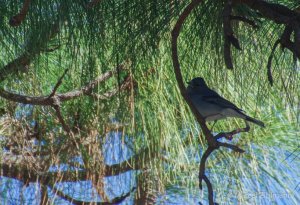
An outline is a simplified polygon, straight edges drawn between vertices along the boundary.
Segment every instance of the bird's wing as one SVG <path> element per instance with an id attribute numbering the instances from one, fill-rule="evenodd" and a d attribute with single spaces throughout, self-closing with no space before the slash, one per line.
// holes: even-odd
<path id="1" fill-rule="evenodd" d="M 207 102 L 218 105 L 219 106 L 225 108 L 231 108 L 242 112 L 243 110 L 239 108 L 234 104 L 220 96 L 219 94 L 214 91 L 210 89 L 208 90 L 206 90 L 205 95 L 202 95 L 202 99 Z"/>
<path id="2" fill-rule="evenodd" d="M 208 102 L 211 103 L 212 103 L 224 108 L 230 108 L 243 112 L 243 110 L 239 108 L 234 104 L 227 100 L 223 98 L 207 97 L 205 97 L 207 98 L 203 97 L 204 99 L 203 100 Z"/>

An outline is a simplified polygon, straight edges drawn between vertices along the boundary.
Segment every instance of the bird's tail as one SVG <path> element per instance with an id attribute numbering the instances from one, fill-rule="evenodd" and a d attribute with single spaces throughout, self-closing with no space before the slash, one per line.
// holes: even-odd
<path id="1" fill-rule="evenodd" d="M 247 115 L 245 120 L 249 121 L 250 122 L 254 123 L 262 127 L 266 127 L 265 126 L 263 122 L 256 119 L 252 118 L 248 116 Z"/>

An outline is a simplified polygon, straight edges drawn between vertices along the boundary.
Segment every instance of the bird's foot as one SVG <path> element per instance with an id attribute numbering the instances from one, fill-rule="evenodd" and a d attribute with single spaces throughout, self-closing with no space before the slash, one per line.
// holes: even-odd
<path id="1" fill-rule="evenodd" d="M 225 138 L 230 141 L 233 139 L 233 135 L 231 134 L 227 135 L 226 133 Z"/>

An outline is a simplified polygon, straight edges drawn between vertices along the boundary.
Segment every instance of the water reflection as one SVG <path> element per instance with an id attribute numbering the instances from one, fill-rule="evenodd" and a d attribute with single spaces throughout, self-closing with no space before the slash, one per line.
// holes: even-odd
<path id="1" fill-rule="evenodd" d="M 256 161 L 245 157 L 241 157 L 227 163 L 218 164 L 212 169 L 207 169 L 207 174 L 213 184 L 215 192 L 215 200 L 220 204 L 287 204 L 300 204 L 300 174 L 299 170 L 300 164 L 300 159 L 288 157 L 291 153 L 279 147 L 274 147 L 260 146 L 252 144 L 248 149 L 255 154 Z M 156 200 L 156 204 L 174 205 L 193 204 L 207 204 L 207 191 L 205 187 L 201 193 L 197 186 L 185 186 L 186 182 L 182 183 L 179 180 L 198 180 L 190 176 L 197 176 L 197 168 L 193 174 L 186 172 L 186 176 L 182 175 L 182 179 L 178 179 L 178 184 L 168 185 L 164 193 L 159 194 Z M 39 185 L 36 183 L 30 183 L 24 187 L 24 184 L 17 180 L 5 177 L 0 177 L 0 198 L 1 204 L 15 205 L 20 204 L 39 204 L 41 198 Z M 103 148 L 103 152 L 104 160 L 107 165 L 117 164 L 131 157 L 135 151 L 126 144 L 132 144 L 129 138 L 120 134 L 122 133 L 112 132 L 106 139 Z M 105 192 L 109 199 L 113 199 L 126 193 L 136 186 L 137 171 L 128 171 L 119 175 L 104 178 L 104 185 Z M 94 188 L 91 181 L 82 181 L 78 182 L 61 182 L 56 183 L 55 187 L 75 199 L 87 201 L 101 202 L 102 200 Z M 48 188 L 49 201 L 54 204 L 71 204 L 56 195 Z M 195 147 L 185 151 L 190 158 L 195 157 L 191 162 L 196 164 L 199 160 L 199 147 Z M 48 171 L 63 170 L 71 168 L 63 164 L 59 167 L 51 167 Z M 134 203 L 134 194 L 133 194 L 121 203 L 130 205 Z M 230 169 L 234 170 L 243 170 L 236 173 L 238 177 L 228 174 Z M 81 158 L 76 158 L 75 161 L 82 163 Z M 257 166 L 256 170 L 250 167 L 252 166 Z M 165 169 L 171 169 L 167 165 Z M 255 162 L 259 162 L 258 164 L 254 165 Z"/>

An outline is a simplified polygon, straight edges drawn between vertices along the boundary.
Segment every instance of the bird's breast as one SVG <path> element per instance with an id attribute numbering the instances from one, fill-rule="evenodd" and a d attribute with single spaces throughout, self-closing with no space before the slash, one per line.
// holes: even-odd
<path id="1" fill-rule="evenodd" d="M 202 116 L 204 117 L 206 121 L 212 121 L 221 119 L 226 117 L 223 114 L 222 116 L 222 111 L 223 109 L 219 106 L 215 104 L 206 101 L 200 96 L 190 96 L 193 103 Z"/>

